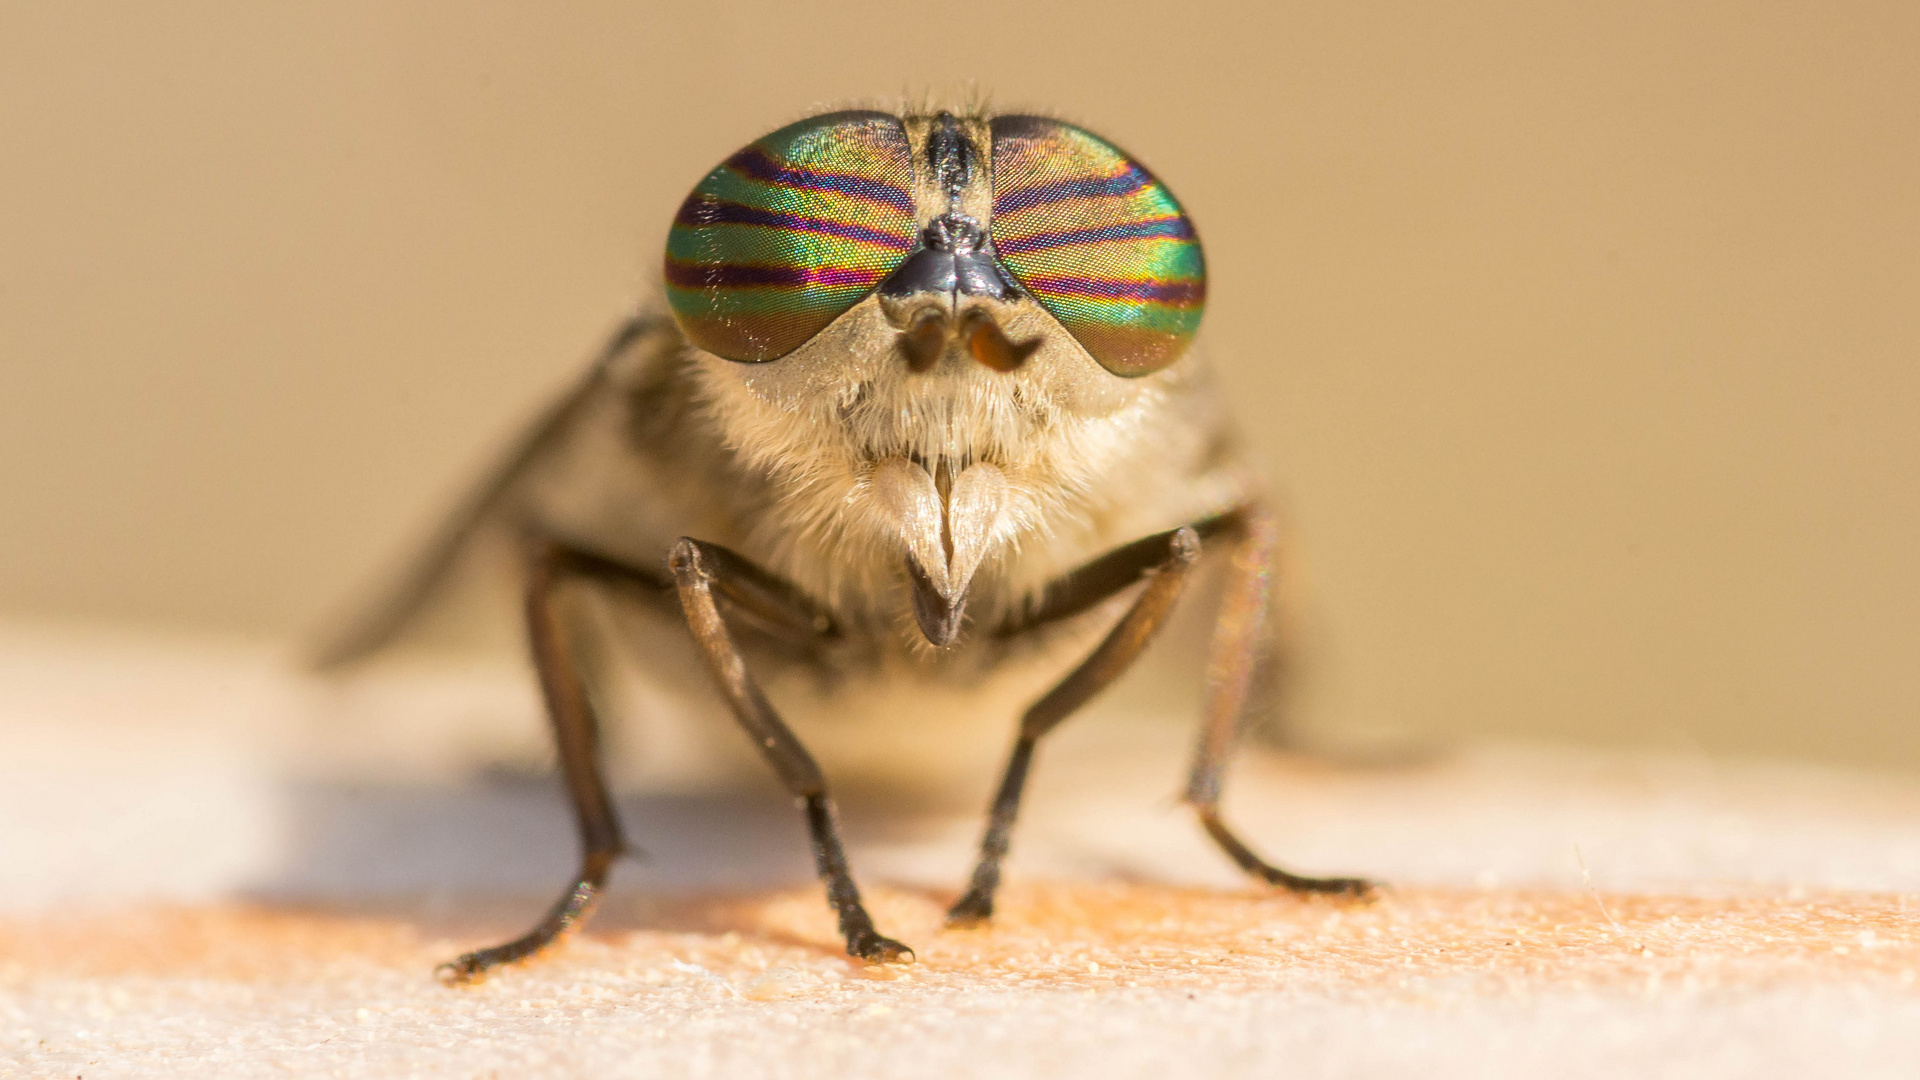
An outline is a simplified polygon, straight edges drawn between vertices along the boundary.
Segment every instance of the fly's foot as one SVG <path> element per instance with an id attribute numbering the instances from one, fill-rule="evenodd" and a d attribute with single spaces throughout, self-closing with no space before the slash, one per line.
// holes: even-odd
<path id="1" fill-rule="evenodd" d="M 1359 878 L 1314 878 L 1294 875 L 1268 865 L 1259 875 L 1270 883 L 1300 895 L 1325 895 L 1360 902 L 1371 902 L 1379 897 L 1379 889 L 1375 882 Z"/>
<path id="2" fill-rule="evenodd" d="M 991 918 L 994 908 L 994 899 L 991 893 L 975 889 L 971 889 L 951 906 L 946 917 L 946 925 L 954 929 L 983 927 Z"/>
<path id="3" fill-rule="evenodd" d="M 591 913 L 611 857 L 594 864 L 590 864 L 582 878 L 555 905 L 538 925 L 526 934 L 502 945 L 465 953 L 435 969 L 435 978 L 448 987 L 472 985 L 484 980 L 488 973 L 495 968 L 522 963 L 544 952 L 565 938 Z"/>
<path id="4" fill-rule="evenodd" d="M 1204 828 L 1221 849 L 1246 872 L 1268 883 L 1301 895 L 1327 895 L 1363 902 L 1377 898 L 1378 890 L 1374 883 L 1360 878 L 1314 878 L 1292 874 L 1266 861 L 1243 843 L 1221 820 L 1211 804 L 1199 807 L 1199 818 Z"/>
<path id="5" fill-rule="evenodd" d="M 435 979 L 447 987 L 472 986 L 484 981 L 493 970 L 520 964 L 552 947 L 558 935 L 544 925 L 524 937 L 500 946 L 464 953 L 453 960 L 435 967 Z"/>
<path id="6" fill-rule="evenodd" d="M 484 980 L 490 967 L 481 952 L 471 952 L 461 955 L 452 961 L 438 965 L 434 971 L 434 978 L 444 986 L 455 987 L 475 985 Z"/>
<path id="7" fill-rule="evenodd" d="M 916 958 L 914 951 L 902 942 L 883 936 L 870 927 L 852 932 L 847 938 L 847 951 L 849 955 L 871 963 L 913 963 Z"/>

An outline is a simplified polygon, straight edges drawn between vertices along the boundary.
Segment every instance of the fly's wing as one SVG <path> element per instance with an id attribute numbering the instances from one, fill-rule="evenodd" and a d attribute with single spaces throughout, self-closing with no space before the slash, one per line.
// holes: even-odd
<path id="1" fill-rule="evenodd" d="M 585 376 L 508 447 L 484 480 L 471 490 L 411 562 L 377 598 L 333 632 L 322 637 L 310 660 L 320 670 L 339 669 L 369 657 L 401 639 L 452 585 L 463 562 L 488 534 L 513 525 L 514 512 L 530 474 L 563 443 L 602 396 L 615 390 L 614 372 L 624 363 L 673 330 L 671 321 L 656 315 L 636 315 L 621 326 L 608 341 Z"/>

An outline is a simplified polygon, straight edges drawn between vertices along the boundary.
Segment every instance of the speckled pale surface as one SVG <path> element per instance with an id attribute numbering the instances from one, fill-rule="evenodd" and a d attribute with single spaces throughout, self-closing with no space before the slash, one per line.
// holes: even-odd
<path id="1" fill-rule="evenodd" d="M 877 913 L 921 948 L 914 966 L 869 968 L 836 955 L 828 921 L 811 890 L 617 912 L 549 961 L 458 992 L 432 985 L 424 973 L 456 945 L 445 918 L 234 906 L 142 910 L 130 917 L 16 920 L 3 935 L 11 1043 L 28 1075 L 521 1075 L 1034 1076 L 1360 1074 L 1401 1066 L 1417 1075 L 1834 1075 L 1893 1075 L 1920 1058 L 1920 995 L 1913 921 L 1896 898 L 1847 896 L 1735 901 L 1613 896 L 1562 893 L 1413 890 L 1360 909 L 1276 897 L 1141 885 L 1048 885 L 1011 888 L 1005 914 L 991 931 L 939 932 L 937 897 L 886 889 Z M 510 930 L 512 919 L 466 917 L 458 940 Z"/>
<path id="2" fill-rule="evenodd" d="M 1166 799 L 1186 732 L 1146 726 L 1115 740 L 1068 732 L 1043 757 L 999 918 L 985 931 L 944 931 L 938 916 L 965 872 L 974 817 L 850 802 L 854 852 L 882 927 L 917 947 L 915 965 L 869 968 L 840 955 L 788 805 L 756 793 L 634 796 L 622 805 L 650 860 L 624 867 L 591 930 L 545 960 L 458 991 L 431 981 L 435 962 L 518 929 L 547 902 L 571 855 L 563 811 L 545 783 L 454 784 L 438 773 L 352 777 L 321 769 L 286 717 L 315 715 L 314 694 L 260 653 L 51 646 L 14 640 L 0 658 L 0 1076 L 1010 1077 L 1143 1076 L 1913 1076 L 1920 1050 L 1920 793 L 1910 778 L 1777 765 L 1481 747 L 1394 769 L 1341 769 L 1274 756 L 1238 771 L 1232 808 L 1251 836 L 1307 870 L 1367 872 L 1395 883 L 1377 903 L 1356 905 L 1275 895 L 1239 882 Z M 442 685 L 400 697 L 407 711 L 456 692 Z"/>

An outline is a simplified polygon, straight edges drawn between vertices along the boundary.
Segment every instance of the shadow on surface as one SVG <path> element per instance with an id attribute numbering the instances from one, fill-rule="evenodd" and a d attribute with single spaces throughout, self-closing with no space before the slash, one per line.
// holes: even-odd
<path id="1" fill-rule="evenodd" d="M 306 782 L 290 787 L 285 794 L 288 829 L 281 866 L 244 891 L 248 900 L 275 908 L 403 918 L 437 934 L 530 924 L 562 891 L 575 869 L 578 848 L 570 813 L 555 779 L 507 775 L 446 787 Z M 652 929 L 711 931 L 737 929 L 728 898 L 780 889 L 817 887 L 806 829 L 796 804 L 778 791 L 744 789 L 628 795 L 618 805 L 629 839 L 645 854 L 619 865 L 594 930 Z M 875 803 L 857 798 L 843 808 L 843 829 L 858 863 L 861 847 L 910 844 L 953 833 L 954 817 L 890 800 Z M 955 861 L 956 882 L 967 869 Z"/>

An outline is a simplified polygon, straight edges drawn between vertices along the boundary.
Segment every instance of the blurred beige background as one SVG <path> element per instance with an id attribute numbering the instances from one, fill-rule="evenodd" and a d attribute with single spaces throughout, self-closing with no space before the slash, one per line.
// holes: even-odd
<path id="1" fill-rule="evenodd" d="M 1181 194 L 1205 236 L 1214 280 L 1205 334 L 1281 487 L 1309 554 L 1321 663 L 1311 722 L 1325 730 L 1505 734 L 1920 765 L 1920 139 L 1920 7 L 1905 3 L 1544 5 L 1480 1 L 1442 5 L 1071 5 L 217 4 L 0 5 L 0 616 L 283 637 L 309 627 L 394 561 L 502 438 L 571 374 L 653 277 L 670 212 L 699 175 L 746 140 L 822 104 L 977 84 L 1003 105 L 1058 109 L 1136 151 Z"/>

